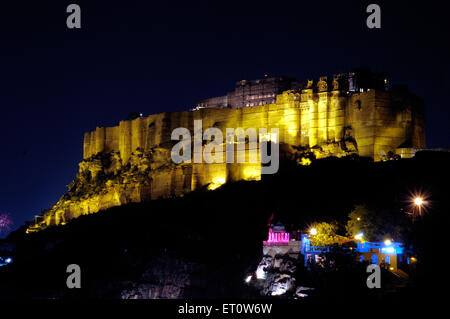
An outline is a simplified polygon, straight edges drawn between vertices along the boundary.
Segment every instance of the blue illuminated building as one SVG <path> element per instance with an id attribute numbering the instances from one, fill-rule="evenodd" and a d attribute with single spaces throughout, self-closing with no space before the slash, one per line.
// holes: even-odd
<path id="1" fill-rule="evenodd" d="M 357 247 L 353 250 L 356 252 L 358 261 L 362 262 L 366 261 L 372 264 L 378 264 L 392 271 L 398 271 L 398 264 L 410 259 L 405 260 L 403 244 L 398 242 L 389 242 L 385 243 L 381 242 L 367 242 L 357 241 Z M 313 263 L 318 263 L 325 258 L 323 254 L 330 251 L 330 247 L 319 247 L 311 246 L 310 240 L 308 235 L 302 234 L 301 239 L 301 253 L 304 257 L 304 263 L 306 267 Z M 349 249 L 354 249 L 352 248 L 346 248 L 342 247 L 343 251 Z"/>
<path id="2" fill-rule="evenodd" d="M 357 246 L 356 251 L 363 253 L 376 252 L 390 254 L 403 254 L 404 249 L 402 244 L 397 242 L 393 242 L 388 245 L 385 244 L 381 242 L 357 242 Z"/>
<path id="3" fill-rule="evenodd" d="M 11 263 L 12 263 L 13 260 L 10 257 L 4 258 L 0 256 L 0 267 L 7 265 Z"/>
<path id="4" fill-rule="evenodd" d="M 358 254 L 359 258 L 359 262 L 368 261 L 372 264 L 376 264 L 383 265 L 387 268 L 392 271 L 397 271 L 399 263 L 403 262 L 404 254 L 404 248 L 402 243 L 396 242 L 390 242 L 386 243 L 380 242 L 363 242 L 357 241 L 357 247 L 355 250 Z"/>

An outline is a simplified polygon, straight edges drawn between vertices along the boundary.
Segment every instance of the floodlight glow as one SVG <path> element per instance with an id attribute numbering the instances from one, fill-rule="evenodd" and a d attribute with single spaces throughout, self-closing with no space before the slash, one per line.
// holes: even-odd
<path id="1" fill-rule="evenodd" d="M 314 236 L 318 234 L 317 229 L 315 228 L 311 228 L 310 231 L 310 235 Z"/>
<path id="2" fill-rule="evenodd" d="M 384 242 L 384 243 L 386 246 L 390 246 L 392 243 L 392 241 L 388 239 L 387 238 Z"/>
<path id="3" fill-rule="evenodd" d="M 275 296 L 282 295 L 287 291 L 286 287 L 279 285 L 272 291 L 272 296 Z"/>
<path id="4" fill-rule="evenodd" d="M 262 268 L 258 268 L 256 272 L 256 275 L 257 279 L 264 279 L 266 278 L 266 274 L 264 270 Z"/>
<path id="5" fill-rule="evenodd" d="M 415 199 L 414 197 L 414 204 L 417 206 L 422 206 L 424 204 L 424 200 L 420 197 L 416 197 Z"/>
<path id="6" fill-rule="evenodd" d="M 251 281 L 252 277 L 251 275 L 249 276 L 245 279 L 245 282 L 248 283 Z"/>
<path id="7" fill-rule="evenodd" d="M 417 217 L 423 216 L 427 211 L 431 204 L 430 200 L 429 202 L 430 195 L 429 193 L 421 192 L 417 192 L 413 193 L 410 193 L 409 204 L 409 209 L 405 212 L 412 217 L 412 218 L 414 222 Z"/>
<path id="8" fill-rule="evenodd" d="M 363 233 L 361 232 L 357 234 L 356 233 L 355 238 L 357 240 L 361 240 L 363 237 Z"/>

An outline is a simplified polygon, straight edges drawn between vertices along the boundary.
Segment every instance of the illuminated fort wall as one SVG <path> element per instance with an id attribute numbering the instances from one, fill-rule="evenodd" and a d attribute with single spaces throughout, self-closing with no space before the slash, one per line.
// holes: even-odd
<path id="1" fill-rule="evenodd" d="M 326 81 L 317 83 L 317 89 L 307 88 L 299 92 L 287 91 L 277 96 L 277 103 L 236 109 L 220 108 L 208 108 L 192 111 L 155 114 L 130 121 L 121 121 L 117 127 L 97 127 L 94 132 L 84 133 L 84 160 L 100 152 L 119 151 L 122 160 L 125 164 L 137 147 L 149 152 L 153 147 L 171 148 L 175 142 L 171 141 L 171 134 L 174 129 L 180 127 L 188 128 L 193 136 L 193 120 L 203 120 L 203 131 L 210 127 L 216 127 L 222 130 L 225 139 L 225 128 L 255 128 L 258 132 L 259 128 L 279 128 L 279 143 L 307 147 L 321 147 L 338 144 L 346 136 L 356 140 L 358 155 L 370 157 L 379 162 L 389 151 L 395 152 L 398 147 L 425 148 L 425 137 L 422 101 L 410 94 L 404 92 L 398 93 L 379 90 L 370 90 L 359 93 L 350 93 L 340 90 L 329 90 Z M 159 181 L 156 175 L 152 184 L 152 199 L 168 194 L 175 195 L 184 189 L 196 189 L 207 184 L 218 185 L 224 182 L 246 179 L 260 179 L 260 164 L 204 164 L 182 164 L 170 179 L 164 174 Z M 339 148 L 329 155 L 341 156 L 344 152 Z"/>

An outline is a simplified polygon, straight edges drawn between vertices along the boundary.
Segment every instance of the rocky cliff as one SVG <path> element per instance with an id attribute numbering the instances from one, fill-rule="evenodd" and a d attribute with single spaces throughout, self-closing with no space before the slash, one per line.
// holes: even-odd
<path id="1" fill-rule="evenodd" d="M 171 178 L 182 177 L 183 165 L 177 166 L 170 160 L 170 150 L 162 148 L 154 148 L 144 153 L 139 147 L 131 155 L 128 161 L 124 164 L 118 152 L 100 153 L 83 160 L 79 165 L 79 170 L 75 178 L 68 187 L 68 191 L 44 216 L 45 225 L 57 224 L 64 224 L 69 220 L 81 216 L 97 212 L 104 209 L 129 203 L 146 201 L 152 198 L 150 194 L 155 198 L 159 193 L 165 194 L 165 187 L 169 187 Z M 151 182 L 157 180 L 157 184 Z M 180 192 L 191 190 L 187 189 Z"/>

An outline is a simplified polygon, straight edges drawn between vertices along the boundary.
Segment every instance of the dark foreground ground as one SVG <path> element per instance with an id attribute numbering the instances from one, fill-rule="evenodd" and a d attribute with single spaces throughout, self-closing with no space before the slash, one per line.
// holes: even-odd
<path id="1" fill-rule="evenodd" d="M 2 241 L 0 245 L 10 244 L 14 249 L 2 254 L 10 254 L 15 263 L 0 269 L 0 299 L 63 299 L 168 298 L 239 298 L 252 299 L 261 297 L 255 288 L 244 283 L 247 273 L 254 271 L 262 256 L 262 242 L 267 237 L 267 220 L 272 213 L 286 225 L 303 226 L 317 220 L 332 219 L 344 222 L 348 214 L 357 203 L 389 211 L 401 221 L 411 192 L 421 190 L 431 195 L 428 213 L 413 224 L 404 226 L 408 229 L 404 242 L 413 245 L 419 261 L 407 284 L 397 282 L 387 274 L 383 275 L 383 287 L 377 290 L 368 290 L 365 284 L 366 274 L 363 267 L 354 266 L 337 273 L 316 272 L 310 273 L 300 268 L 296 277 L 307 286 L 316 287 L 311 299 L 332 298 L 351 300 L 373 298 L 377 300 L 401 298 L 409 300 L 442 296 L 437 288 L 448 285 L 445 258 L 449 230 L 450 196 L 450 153 L 421 153 L 415 159 L 375 163 L 357 158 L 317 160 L 307 167 L 285 164 L 279 174 L 265 178 L 260 182 L 244 182 L 227 185 L 213 192 L 200 191 L 181 197 L 113 208 L 93 215 L 81 217 L 65 225 L 28 235 L 21 229 Z M 66 269 L 69 264 L 79 264 L 82 271 L 82 289 L 68 289 L 66 285 Z"/>

